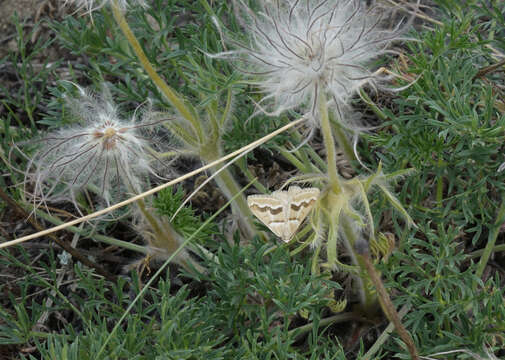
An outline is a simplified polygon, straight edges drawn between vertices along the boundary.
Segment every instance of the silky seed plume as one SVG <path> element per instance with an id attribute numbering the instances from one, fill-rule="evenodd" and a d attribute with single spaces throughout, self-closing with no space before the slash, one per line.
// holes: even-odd
<path id="1" fill-rule="evenodd" d="M 91 190 L 102 198 L 107 204 L 117 201 L 129 194 L 141 192 L 150 175 L 161 176 L 155 171 L 165 165 L 157 154 L 162 144 L 155 141 L 156 130 L 162 121 L 153 119 L 152 112 L 146 110 L 140 120 L 135 113 L 128 121 L 120 118 L 116 107 L 105 88 L 103 93 L 97 96 L 79 87 L 80 97 L 67 99 L 68 106 L 80 122 L 66 128 L 52 132 L 39 140 L 39 149 L 30 161 L 25 177 L 25 187 L 32 196 L 34 203 L 56 202 L 70 200 L 75 203 L 77 193 L 84 189 Z M 145 136 L 148 131 L 152 132 Z"/>

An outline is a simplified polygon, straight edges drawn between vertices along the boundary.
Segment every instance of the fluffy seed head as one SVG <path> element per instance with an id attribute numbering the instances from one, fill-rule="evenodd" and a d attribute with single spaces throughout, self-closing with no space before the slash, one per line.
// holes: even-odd
<path id="1" fill-rule="evenodd" d="M 289 109 L 307 108 L 314 114 L 318 96 L 322 91 L 329 97 L 334 99 L 336 105 L 344 105 L 355 92 L 366 84 L 378 85 L 384 78 L 372 72 L 369 67 L 371 60 L 386 52 L 386 47 L 394 40 L 398 38 L 398 28 L 391 30 L 382 29 L 381 24 L 384 19 L 384 12 L 376 8 L 366 8 L 360 0 L 272 0 L 263 2 L 260 12 L 256 14 L 244 5 L 239 6 L 245 13 L 245 19 L 251 38 L 249 45 L 233 42 L 239 49 L 219 54 L 220 57 L 239 58 L 249 66 L 246 70 L 260 76 L 257 84 L 266 95 L 263 102 L 273 103 L 268 110 L 275 115 Z"/>
<path id="2" fill-rule="evenodd" d="M 70 4 L 74 4 L 78 11 L 83 10 L 90 14 L 94 11 L 99 9 L 109 4 L 110 3 L 115 2 L 120 9 L 124 11 L 130 5 L 128 4 L 134 3 L 138 4 L 143 7 L 147 7 L 146 1 L 142 0 L 130 0 L 132 1 L 126 0 L 65 0 L 64 5 Z"/>
<path id="3" fill-rule="evenodd" d="M 34 187 L 31 192 L 35 203 L 50 201 L 75 200 L 75 193 L 86 187 L 99 195 L 109 204 L 128 194 L 141 192 L 143 184 L 150 173 L 154 175 L 153 164 L 160 161 L 156 154 L 157 144 L 152 144 L 154 129 L 161 121 L 149 121 L 151 112 L 146 112 L 141 120 L 137 121 L 135 114 L 128 122 L 119 118 L 117 108 L 109 99 L 106 91 L 98 98 L 80 88 L 80 97 L 67 100 L 69 106 L 81 121 L 80 123 L 51 133 L 39 141 L 42 145 L 29 164 L 25 179 L 25 185 L 32 183 Z"/>

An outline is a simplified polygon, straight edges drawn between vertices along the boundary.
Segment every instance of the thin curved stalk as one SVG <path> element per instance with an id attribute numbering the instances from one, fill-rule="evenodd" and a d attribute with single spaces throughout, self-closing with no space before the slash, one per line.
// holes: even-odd
<path id="1" fill-rule="evenodd" d="M 215 180 L 221 190 L 224 192 L 227 199 L 235 198 L 235 202 L 232 205 L 233 212 L 239 216 L 239 223 L 245 236 L 248 238 L 252 238 L 256 234 L 254 225 L 252 219 L 253 219 L 252 214 L 247 203 L 246 197 L 241 192 L 241 187 L 235 180 L 229 169 L 216 168 L 221 171 L 216 175 Z M 241 194 L 235 197 L 236 194 Z"/>
<path id="2" fill-rule="evenodd" d="M 360 97 L 382 121 L 386 121 L 389 117 L 377 106 L 363 89 L 361 89 L 359 93 Z"/>
<path id="3" fill-rule="evenodd" d="M 387 340 L 392 332 L 394 331 L 395 327 L 394 323 L 390 321 L 390 323 L 375 342 L 360 360 L 370 360 L 375 359 L 375 354 L 382 349 L 384 344 Z M 410 309 L 410 305 L 405 305 L 399 310 L 398 315 L 400 321 Z"/>
<path id="4" fill-rule="evenodd" d="M 326 97 L 323 93 L 318 96 L 318 107 L 320 119 L 321 129 L 323 136 L 324 143 L 326 150 L 327 156 L 328 172 L 328 176 L 331 189 L 337 193 L 338 193 L 341 187 L 337 170 L 336 161 L 336 148 L 329 117 Z"/>
<path id="5" fill-rule="evenodd" d="M 388 320 L 394 324 L 395 329 L 402 340 L 405 344 L 408 350 L 412 360 L 419 360 L 418 351 L 410 334 L 403 325 L 400 317 L 386 289 L 383 284 L 379 274 L 371 261 L 368 250 L 367 248 L 359 254 L 363 260 L 364 266 L 370 277 L 378 293 L 381 306 Z"/>
<path id="6" fill-rule="evenodd" d="M 260 183 L 247 167 L 247 163 L 246 159 L 242 157 L 242 158 L 238 159 L 237 161 L 237 165 L 241 171 L 249 181 L 254 181 L 253 186 L 262 193 L 268 193 L 268 189 Z"/>
<path id="7" fill-rule="evenodd" d="M 362 256 L 356 252 L 355 245 L 357 241 L 357 238 L 348 218 L 343 215 L 341 221 L 344 234 L 343 241 L 354 265 L 359 266 L 360 271 L 356 278 L 358 286 L 358 291 L 360 295 L 360 300 L 365 312 L 370 314 L 375 312 L 377 301 L 377 296 L 367 285 L 369 278 L 366 274 L 366 267 Z"/>
<path id="8" fill-rule="evenodd" d="M 184 103 L 181 96 L 164 81 L 158 74 L 144 52 L 140 44 L 133 33 L 126 20 L 121 9 L 118 5 L 117 0 L 113 0 L 111 6 L 114 18 L 124 35 L 128 41 L 141 64 L 148 75 L 167 99 L 178 111 L 185 119 L 189 121 L 196 130 L 203 136 L 200 122 L 193 113 Z"/>
<path id="9" fill-rule="evenodd" d="M 356 313 L 347 312 L 349 313 L 343 313 L 332 316 L 327 318 L 322 319 L 318 322 L 318 326 L 322 327 L 344 322 L 352 321 L 371 322 L 368 320 L 355 314 Z M 291 330 L 288 333 L 289 338 L 293 338 L 296 340 L 312 330 L 314 325 L 312 322 L 307 324 Z"/>
<path id="10" fill-rule="evenodd" d="M 309 167 L 296 156 L 295 157 L 295 153 L 291 152 L 290 152 L 283 147 L 279 146 L 275 146 L 275 149 L 294 166 L 304 173 L 310 173 L 312 172 L 310 167 Z"/>
<path id="11" fill-rule="evenodd" d="M 502 225 L 505 221 L 505 201 L 503 201 L 499 209 L 494 225 L 489 234 L 488 241 L 482 253 L 482 255 L 478 264 L 476 272 L 476 276 L 480 278 L 482 275 L 492 253 L 498 236 Z"/>
<path id="12" fill-rule="evenodd" d="M 85 238 L 89 238 L 95 241 L 100 242 L 111 245 L 138 252 L 146 255 L 150 254 L 149 248 L 139 245 L 117 239 L 107 236 L 99 234 L 93 234 L 86 230 L 74 226 L 70 226 L 66 229 L 74 234 L 78 234 Z M 39 209 L 35 209 L 35 214 L 39 217 L 55 225 L 60 225 L 66 223 L 60 219 L 45 212 Z"/>
<path id="13" fill-rule="evenodd" d="M 481 257 L 484 254 L 485 250 L 486 249 L 481 249 L 470 253 L 467 259 L 473 259 Z M 500 252 L 505 251 L 505 244 L 495 245 L 491 250 L 491 252 Z"/>
<path id="14" fill-rule="evenodd" d="M 342 125 L 341 127 L 340 123 L 336 123 L 333 127 L 335 131 L 335 136 L 339 145 L 339 147 L 345 155 L 346 159 L 350 161 L 357 161 L 357 158 L 353 147 L 344 131 Z"/>

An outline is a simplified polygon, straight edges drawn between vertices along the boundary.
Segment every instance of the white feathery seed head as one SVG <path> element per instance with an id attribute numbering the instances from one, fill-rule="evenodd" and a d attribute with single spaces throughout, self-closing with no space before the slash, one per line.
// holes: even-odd
<path id="1" fill-rule="evenodd" d="M 138 4 L 143 7 L 147 7 L 147 3 L 143 0 L 65 0 L 64 5 L 72 4 L 76 7 L 77 11 L 83 10 L 87 13 L 91 14 L 94 11 L 106 6 L 110 3 L 115 2 L 120 9 L 124 11 L 127 9 L 129 5 L 134 4 Z"/>
<path id="2" fill-rule="evenodd" d="M 110 96 L 104 86 L 104 93 L 96 97 L 78 86 L 80 97 L 68 99 L 68 105 L 81 121 L 80 123 L 51 133 L 40 140 L 41 147 L 30 161 L 25 176 L 25 184 L 26 192 L 32 194 L 34 204 L 70 200 L 75 203 L 75 194 L 85 188 L 90 189 L 104 199 L 107 205 L 133 193 L 139 193 L 149 174 L 154 174 L 154 164 L 161 161 L 156 154 L 160 144 L 154 143 L 156 133 L 155 127 L 163 121 L 152 121 L 150 111 L 145 111 L 140 121 L 135 114 L 128 120 L 119 119 L 117 107 L 109 100 Z"/>
<path id="3" fill-rule="evenodd" d="M 261 2 L 261 10 L 256 14 L 241 1 L 240 9 L 246 14 L 242 17 L 252 38 L 248 46 L 236 41 L 231 41 L 238 49 L 215 55 L 220 58 L 241 59 L 247 68 L 243 71 L 260 76 L 257 84 L 265 95 L 260 105 L 266 111 L 275 116 L 288 109 L 308 109 L 313 115 L 316 111 L 318 95 L 322 92 L 338 106 L 347 104 L 351 96 L 366 84 L 378 86 L 385 77 L 373 72 L 369 67 L 372 60 L 385 53 L 388 45 L 399 37 L 399 25 L 393 30 L 382 29 L 385 12 L 376 7 L 368 8 L 359 0 L 271 0 Z"/>

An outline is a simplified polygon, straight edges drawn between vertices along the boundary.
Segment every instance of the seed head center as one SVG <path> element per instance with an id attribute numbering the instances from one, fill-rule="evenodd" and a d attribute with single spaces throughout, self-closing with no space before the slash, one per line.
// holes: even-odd
<path id="1" fill-rule="evenodd" d="M 103 132 L 105 138 L 111 138 L 115 136 L 116 134 L 116 130 L 114 128 L 110 127 L 106 129 L 105 128 L 104 134 Z"/>

